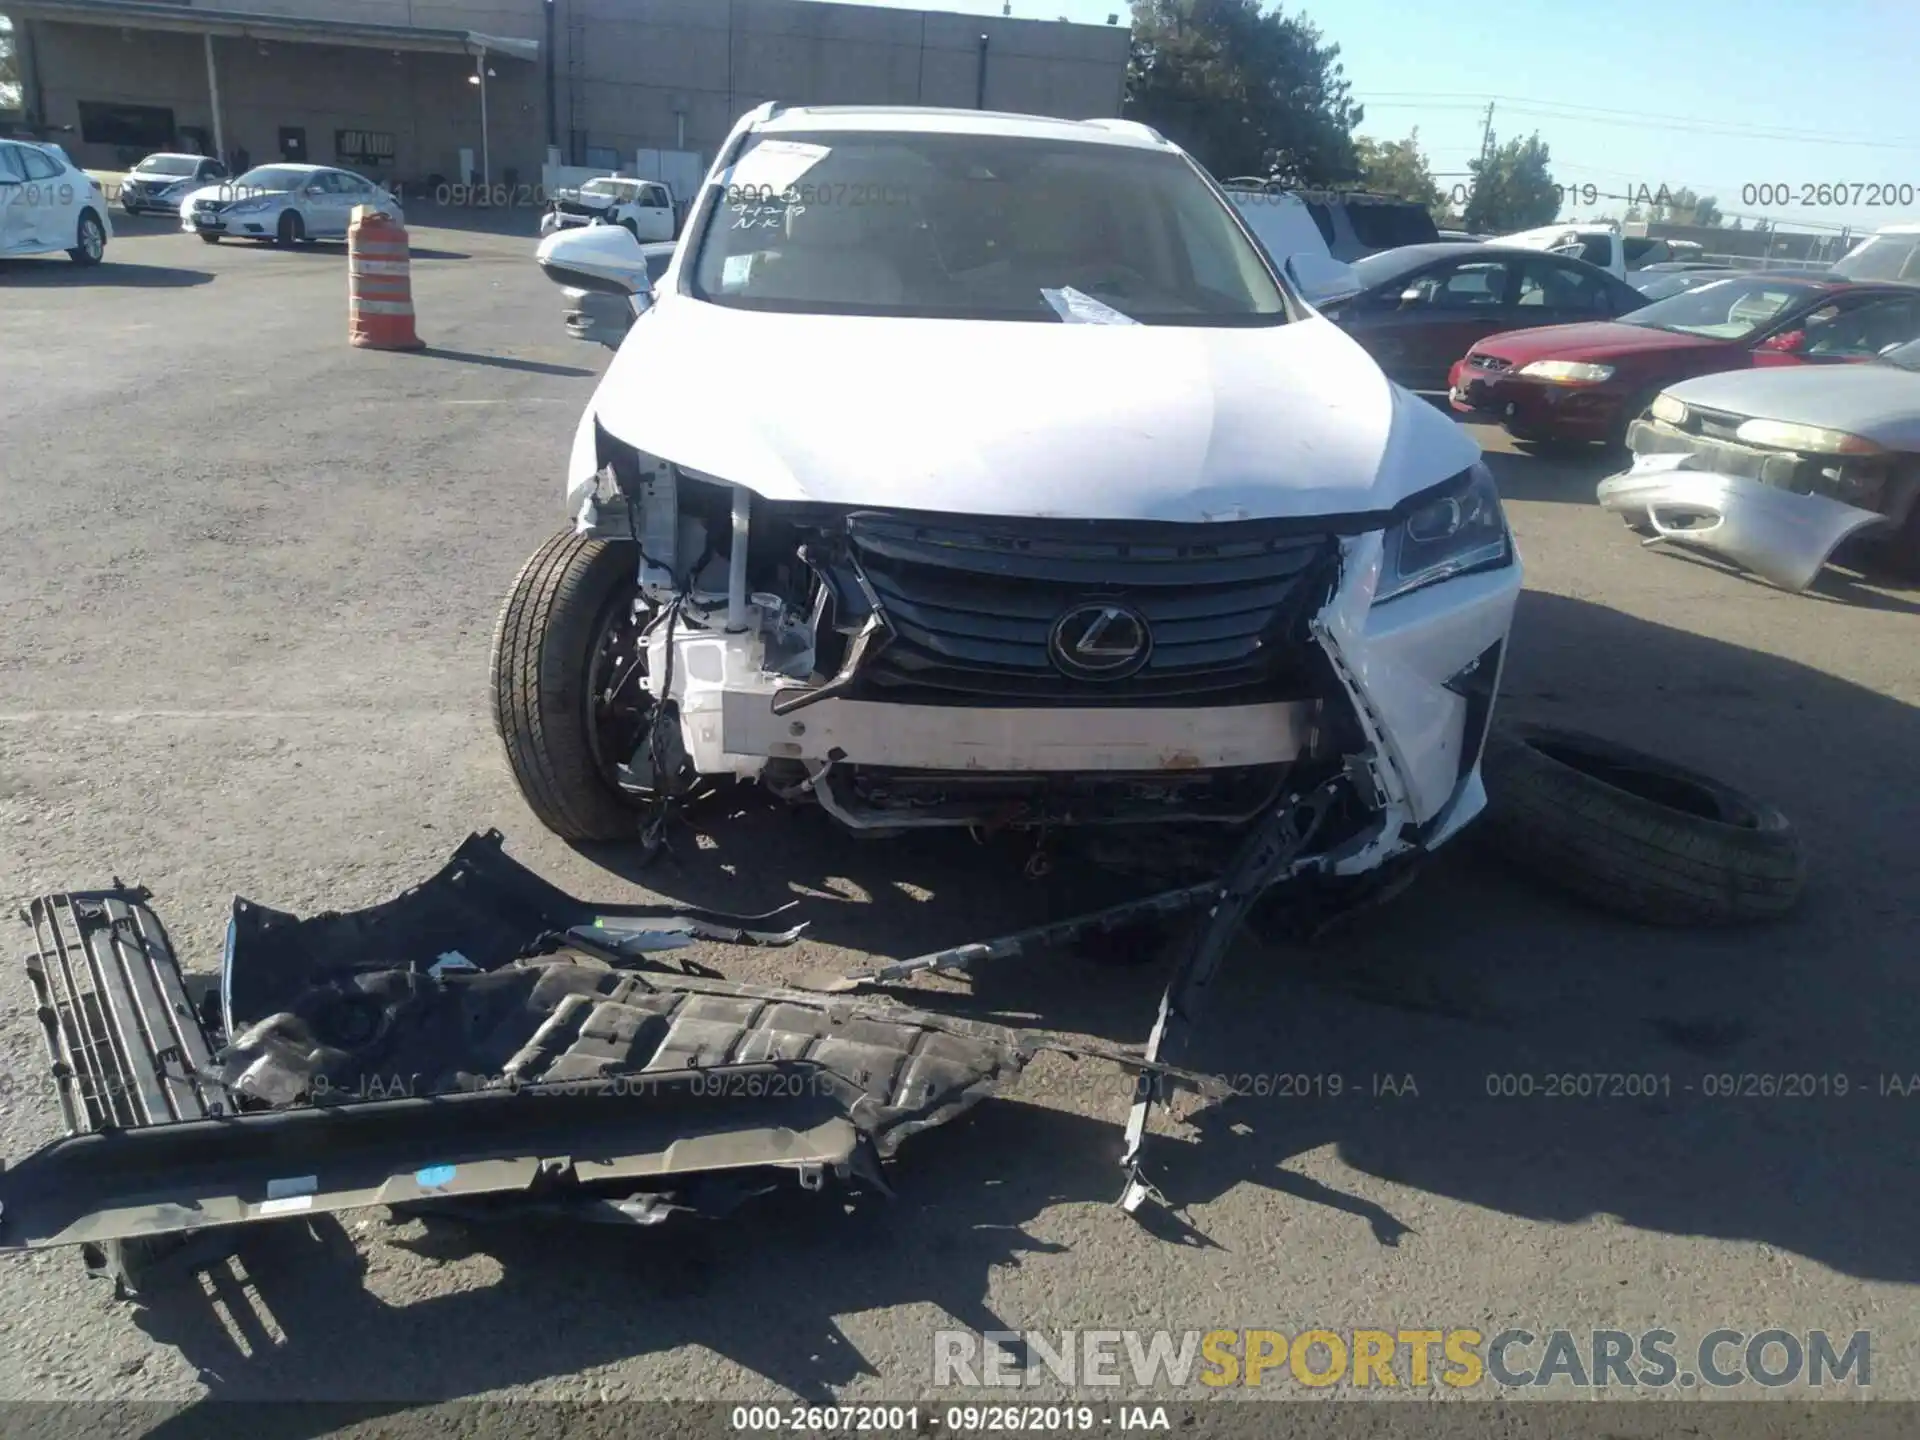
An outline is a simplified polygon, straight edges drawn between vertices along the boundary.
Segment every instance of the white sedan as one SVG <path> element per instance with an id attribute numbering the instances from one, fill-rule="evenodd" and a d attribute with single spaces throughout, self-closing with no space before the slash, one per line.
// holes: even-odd
<path id="1" fill-rule="evenodd" d="M 0 139 L 0 258 L 64 251 L 79 265 L 98 264 L 112 235 L 106 198 L 98 182 L 75 166 L 58 146 Z"/>
<path id="2" fill-rule="evenodd" d="M 403 220 L 400 204 L 389 191 L 360 175 L 340 169 L 303 164 L 279 163 L 254 168 L 236 178 L 196 189 L 181 202 L 182 229 L 214 244 L 224 237 L 270 240 L 284 246 L 311 239 L 345 237 L 356 206 L 371 206 Z"/>

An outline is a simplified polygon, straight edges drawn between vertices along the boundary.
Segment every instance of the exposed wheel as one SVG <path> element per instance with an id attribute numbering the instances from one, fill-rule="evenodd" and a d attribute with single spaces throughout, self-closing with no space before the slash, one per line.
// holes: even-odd
<path id="1" fill-rule="evenodd" d="M 539 820 L 561 838 L 580 841 L 632 838 L 638 831 L 637 811 L 645 799 L 619 787 L 618 772 L 647 734 L 653 705 L 644 688 L 643 618 L 634 614 L 639 553 L 632 542 L 583 538 L 568 530 L 547 541 L 522 568 L 500 613 L 493 640 L 490 680 L 493 719 L 518 787 Z"/>
<path id="2" fill-rule="evenodd" d="M 219 243 L 222 237 L 219 233 L 204 232 L 199 232 L 199 237 L 202 242 L 209 245 L 215 245 Z"/>
<path id="3" fill-rule="evenodd" d="M 289 209 L 281 214 L 276 228 L 275 243 L 283 247 L 290 247 L 305 238 L 304 222 L 298 212 Z"/>
<path id="4" fill-rule="evenodd" d="M 1489 801 L 1484 823 L 1486 840 L 1518 866 L 1597 906 L 1652 923 L 1678 925 L 1734 924 L 1777 918 L 1794 906 L 1804 882 L 1805 860 L 1797 836 L 1781 811 L 1697 772 L 1590 735 L 1552 727 L 1525 724 L 1497 727 L 1487 740 L 1482 768 Z"/>
<path id="5" fill-rule="evenodd" d="M 628 218 L 619 222 L 638 243 L 640 239 L 637 222 L 633 218 Z"/>
<path id="6" fill-rule="evenodd" d="M 86 210 L 81 215 L 77 229 L 76 244 L 68 253 L 71 260 L 77 265 L 90 266 L 99 264 L 103 257 L 106 244 L 105 230 L 100 218 L 91 210 Z"/>
<path id="7" fill-rule="evenodd" d="M 1648 512 L 1643 510 L 1620 512 L 1622 521 L 1631 532 L 1641 537 L 1652 538 L 1658 533 L 1653 526 Z"/>

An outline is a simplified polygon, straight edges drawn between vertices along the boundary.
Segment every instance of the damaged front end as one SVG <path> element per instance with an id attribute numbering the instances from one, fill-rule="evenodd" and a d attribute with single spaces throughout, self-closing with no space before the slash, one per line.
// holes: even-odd
<path id="1" fill-rule="evenodd" d="M 1621 515 L 1651 543 L 1671 542 L 1719 554 L 1785 590 L 1799 592 L 1809 587 L 1843 544 L 1856 535 L 1895 528 L 1912 512 L 1920 485 L 1901 456 L 1853 436 L 1798 426 L 1773 427 L 1795 445 L 1762 443 L 1750 437 L 1757 422 L 1739 415 L 1668 401 L 1673 419 L 1650 418 L 1634 422 L 1627 437 L 1635 459 L 1629 470 L 1600 482 L 1596 496 L 1602 507 Z"/>
<path id="2" fill-rule="evenodd" d="M 784 945 L 798 930 L 756 928 L 762 919 L 663 907 L 586 905 L 506 858 L 497 832 L 470 838 L 436 877 L 381 907 L 305 920 L 236 900 L 220 982 L 196 1004 L 145 892 L 123 888 L 41 897 L 22 912 L 36 939 L 28 967 L 67 1135 L 0 1172 L 0 1250 L 81 1246 L 91 1267 L 125 1285 L 158 1241 L 231 1236 L 237 1227 L 379 1204 L 407 1211 L 502 1205 L 647 1225 L 680 1211 L 713 1214 L 783 1182 L 818 1190 L 831 1178 L 886 1189 L 880 1168 L 908 1135 L 945 1123 L 1013 1079 L 1038 1049 L 1097 1055 L 1204 1091 L 1215 1087 L 1094 1042 L 1064 1041 L 905 1009 L 726 981 L 694 966 L 677 972 L 646 956 L 697 939 Z"/>
<path id="3" fill-rule="evenodd" d="M 1518 564 L 1483 466 L 1379 513 L 1185 523 L 962 515 L 772 500 L 648 456 L 612 436 L 588 415 L 575 453 L 577 533 L 625 548 L 634 558 L 631 686 L 648 696 L 621 773 L 629 792 L 686 794 L 712 779 L 758 780 L 781 799 L 816 803 L 849 831 L 871 836 L 931 827 L 1041 831 L 1080 826 L 1184 825 L 1238 835 L 1284 800 L 1344 774 L 1370 777 L 1346 795 L 1363 809 L 1335 840 L 1384 824 L 1395 838 L 1441 839 L 1479 807 L 1473 773 L 1518 580 Z M 1439 526 L 1486 522 L 1478 547 L 1422 571 L 1407 558 L 1430 540 L 1406 530 L 1437 513 Z M 1460 687 L 1477 673 L 1484 698 Z"/>

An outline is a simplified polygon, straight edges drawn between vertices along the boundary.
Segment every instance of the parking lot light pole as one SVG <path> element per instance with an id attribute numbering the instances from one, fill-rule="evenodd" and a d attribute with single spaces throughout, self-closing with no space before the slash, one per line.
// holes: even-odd
<path id="1" fill-rule="evenodd" d="M 487 101 L 487 78 L 486 52 L 482 49 L 476 54 L 476 71 L 469 81 L 479 86 L 480 112 L 482 131 L 482 143 L 481 150 L 483 186 L 490 188 L 491 183 L 490 168 L 490 146 Z"/>
<path id="2" fill-rule="evenodd" d="M 210 93 L 214 149 L 214 158 L 224 163 L 226 158 L 223 123 L 213 36 L 209 31 L 203 35 L 205 60 Z"/>

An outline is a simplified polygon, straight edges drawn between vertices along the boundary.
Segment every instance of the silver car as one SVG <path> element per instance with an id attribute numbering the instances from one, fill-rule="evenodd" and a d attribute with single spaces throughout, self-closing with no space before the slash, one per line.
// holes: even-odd
<path id="1" fill-rule="evenodd" d="M 253 168 L 237 178 L 197 188 L 179 203 L 183 229 L 210 244 L 229 237 L 271 241 L 286 246 L 310 239 L 345 237 L 355 207 L 364 205 L 382 210 L 399 220 L 404 218 L 397 198 L 380 185 L 348 170 L 305 164 L 277 163 Z"/>
<path id="2" fill-rule="evenodd" d="M 1878 541 L 1904 570 L 1920 569 L 1920 339 L 1891 346 L 1867 363 L 1737 370 L 1691 379 L 1662 392 L 1628 432 L 1633 467 L 1599 484 L 1598 500 L 1650 541 L 1672 542 L 1718 553 L 1787 590 L 1801 591 L 1811 584 L 1842 543 L 1857 534 Z"/>

